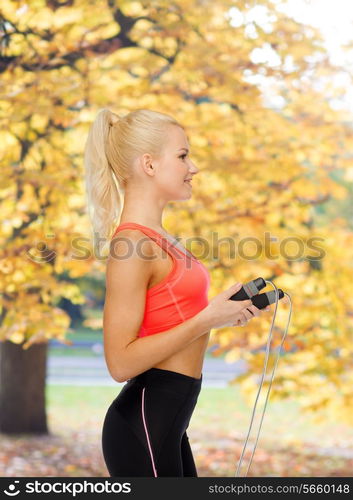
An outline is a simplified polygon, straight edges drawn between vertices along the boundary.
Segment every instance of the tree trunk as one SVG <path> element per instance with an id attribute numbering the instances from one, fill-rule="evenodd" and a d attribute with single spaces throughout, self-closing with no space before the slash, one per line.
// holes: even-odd
<path id="1" fill-rule="evenodd" d="M 45 400 L 46 363 L 48 346 L 46 342 L 33 344 L 26 350 L 22 349 L 22 344 L 16 344 L 8 340 L 0 341 L 0 432 L 8 434 L 25 433 L 48 434 Z"/>

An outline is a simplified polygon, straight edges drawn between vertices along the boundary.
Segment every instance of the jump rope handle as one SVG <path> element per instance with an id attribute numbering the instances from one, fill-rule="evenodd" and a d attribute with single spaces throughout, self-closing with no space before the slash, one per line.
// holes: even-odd
<path id="1" fill-rule="evenodd" d="M 276 291 L 274 290 L 264 293 L 258 295 L 259 291 L 266 286 L 266 282 L 263 278 L 259 277 L 254 280 L 250 281 L 242 286 L 243 287 L 230 297 L 229 300 L 239 301 L 246 300 L 250 299 L 255 306 L 259 309 L 262 309 L 275 302 L 276 300 Z M 282 289 L 278 289 L 278 299 L 280 300 L 284 297 L 284 293 Z"/>

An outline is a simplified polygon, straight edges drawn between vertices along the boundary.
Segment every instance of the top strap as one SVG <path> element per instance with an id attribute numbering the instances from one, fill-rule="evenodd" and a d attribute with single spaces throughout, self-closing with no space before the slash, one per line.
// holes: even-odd
<path id="1" fill-rule="evenodd" d="M 118 231 L 124 228 L 129 227 L 139 229 L 150 237 L 159 244 L 161 244 L 162 248 L 167 250 L 171 247 L 175 249 L 181 253 L 185 257 L 196 259 L 192 254 L 188 254 L 184 252 L 175 246 L 169 239 L 153 229 L 135 222 L 127 222 L 119 225 L 114 233 L 112 239 Z M 190 253 L 187 250 L 185 251 Z"/>
<path id="2" fill-rule="evenodd" d="M 119 225 L 115 231 L 112 238 L 116 235 L 118 231 L 130 227 L 130 228 L 139 229 L 153 240 L 158 244 L 165 250 L 168 251 L 171 246 L 174 250 L 175 246 L 170 242 L 170 240 L 158 232 L 153 229 L 138 223 L 131 222 L 127 222 Z"/>

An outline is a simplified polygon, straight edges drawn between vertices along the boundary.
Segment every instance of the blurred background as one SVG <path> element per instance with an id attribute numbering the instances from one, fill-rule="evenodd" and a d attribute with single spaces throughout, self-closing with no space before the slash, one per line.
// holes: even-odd
<path id="1" fill-rule="evenodd" d="M 0 8 L 0 209 L 0 476 L 108 476 L 101 452 L 101 430 L 105 413 L 123 385 L 111 379 L 104 361 L 102 323 L 105 289 L 105 258 L 95 252 L 85 201 L 83 175 L 83 148 L 90 125 L 102 106 L 123 115 L 141 107 L 171 114 L 186 127 L 192 158 L 199 169 L 189 201 L 168 204 L 163 225 L 207 266 L 211 274 L 210 299 L 237 281 L 246 282 L 260 276 L 269 279 L 292 296 L 293 311 L 288 333 L 280 353 L 279 349 L 289 313 L 289 303 L 279 302 L 267 371 L 240 476 L 251 455 L 276 356 L 280 355 L 259 440 L 248 476 L 352 476 L 353 464 L 353 301 L 351 291 L 353 264 L 353 90 L 353 14 L 350 0 L 186 0 L 126 1 L 114 0 L 2 0 Z M 199 476 L 234 476 L 245 439 L 263 368 L 271 315 L 264 314 L 244 327 L 212 330 L 203 372 L 203 387 L 188 430 Z"/>

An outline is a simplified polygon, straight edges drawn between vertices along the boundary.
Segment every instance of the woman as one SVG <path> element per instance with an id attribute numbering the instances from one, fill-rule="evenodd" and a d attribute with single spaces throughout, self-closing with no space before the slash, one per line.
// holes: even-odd
<path id="1" fill-rule="evenodd" d="M 199 171 L 189 157 L 189 145 L 183 126 L 166 114 L 140 108 L 121 117 L 107 109 L 101 109 L 91 127 L 85 148 L 86 183 L 89 208 L 93 209 L 92 221 L 95 234 L 110 244 L 106 272 L 106 291 L 103 320 L 105 358 L 110 375 L 118 382 L 126 382 L 106 413 L 102 433 L 102 451 L 110 476 L 115 477 L 169 477 L 198 476 L 186 431 L 201 389 L 203 361 L 211 328 L 244 325 L 251 318 L 261 313 L 250 300 L 238 301 L 227 300 L 242 286 L 239 282 L 209 301 L 207 297 L 210 281 L 207 268 L 174 239 L 163 227 L 163 209 L 168 202 L 174 200 L 188 200 L 192 194 L 191 180 Z M 119 190 L 124 200 L 121 212 Z M 120 225 L 115 226 L 120 216 Z"/>

